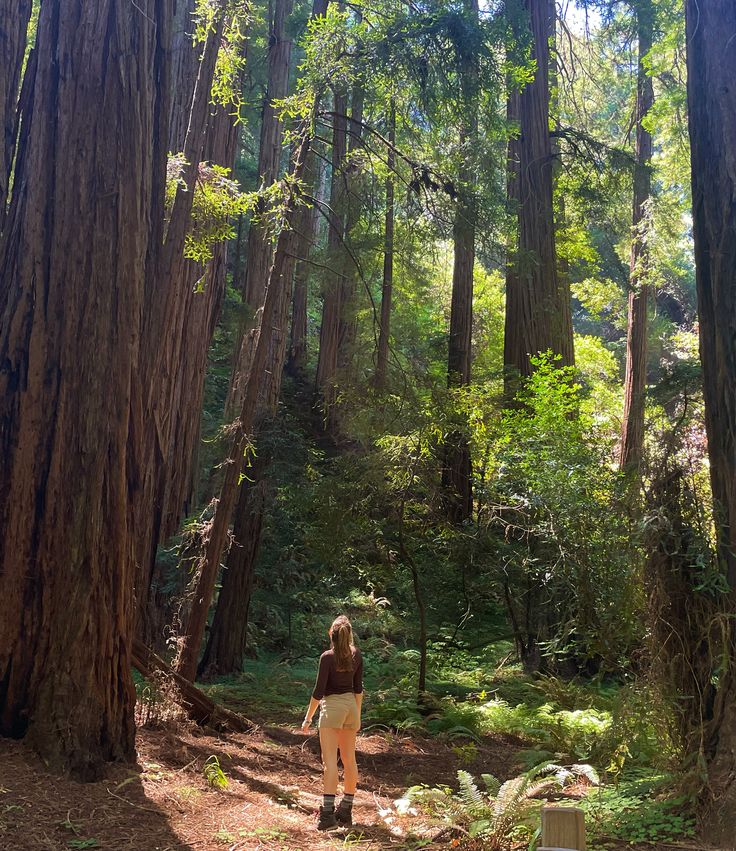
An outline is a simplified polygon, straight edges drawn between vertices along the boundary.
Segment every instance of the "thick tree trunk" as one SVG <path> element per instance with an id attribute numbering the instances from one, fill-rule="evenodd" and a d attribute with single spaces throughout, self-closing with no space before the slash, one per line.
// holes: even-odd
<path id="1" fill-rule="evenodd" d="M 654 102 L 653 82 L 647 71 L 644 61 L 652 46 L 653 32 L 653 10 L 650 0 L 638 0 L 636 8 L 638 36 L 638 72 L 636 118 L 636 162 L 634 181 L 631 254 L 630 259 L 630 289 L 628 299 L 628 318 L 623 426 L 620 455 L 620 468 L 635 470 L 639 468 L 643 452 L 647 346 L 647 321 L 649 290 L 647 283 L 648 259 L 647 237 L 651 191 L 651 162 L 653 150 L 652 136 L 644 126 L 644 121 Z"/>
<path id="2" fill-rule="evenodd" d="M 729 0 L 686 0 L 686 14 L 689 124 L 691 147 L 694 233 L 700 339 L 707 436 L 719 556 L 731 589 L 736 588 L 736 333 L 736 127 L 736 50 L 736 6 Z M 711 785 L 717 804 L 717 817 L 710 822 L 708 839 L 730 850 L 736 847 L 732 825 L 736 807 L 736 639 L 733 617 L 728 620 L 728 666 L 722 671 L 707 743 Z M 731 590 L 730 613 L 736 611 L 736 593 Z"/>
<path id="3" fill-rule="evenodd" d="M 0 626 L 0 735 L 27 736 L 49 764 L 89 779 L 105 761 L 132 758 L 134 693 L 130 673 L 134 578 L 126 475 L 129 407 L 137 360 L 148 262 L 163 219 L 164 160 L 160 150 L 162 115 L 166 114 L 163 58 L 170 22 L 165 2 L 138 0 L 136 12 L 119 0 L 59 0 L 42 4 L 37 35 L 35 82 L 22 116 L 14 189 L 0 265 L 0 276 L 7 282 L 7 300 L 0 318 L 0 591 L 4 606 Z"/>
<path id="4" fill-rule="evenodd" d="M 181 175 L 183 184 L 176 194 L 161 245 L 153 261 L 155 270 L 147 292 L 141 346 L 140 369 L 131 409 L 130 440 L 131 448 L 130 487 L 133 494 L 136 558 L 138 568 L 136 583 L 140 627 L 151 582 L 156 550 L 162 534 L 169 469 L 179 393 L 184 341 L 191 347 L 196 344 L 187 337 L 187 308 L 192 296 L 193 275 L 191 262 L 184 258 L 185 238 L 190 226 L 194 190 L 205 143 L 213 124 L 210 106 L 212 82 L 226 19 L 226 10 L 223 4 L 201 50 L 192 45 L 188 65 L 182 58 L 178 81 L 182 89 L 193 83 L 182 151 L 186 162 Z M 196 341 L 206 351 L 209 341 Z M 168 143 L 180 141 L 171 132 Z M 185 123 L 178 120 L 177 124 L 181 129 Z"/>
<path id="5" fill-rule="evenodd" d="M 267 90 L 264 100 L 261 123 L 258 170 L 261 186 L 265 189 L 275 182 L 278 178 L 282 152 L 283 126 L 274 103 L 287 95 L 291 60 L 292 40 L 286 36 L 286 26 L 293 7 L 293 0 L 275 0 L 269 29 L 268 74 Z M 272 244 L 266 227 L 256 221 L 251 223 L 248 240 L 244 293 L 245 301 L 255 311 L 262 303 L 272 259 Z M 261 203 L 255 215 L 265 213 L 265 205 Z"/>
<path id="6" fill-rule="evenodd" d="M 242 672 L 246 655 L 248 614 L 255 576 L 255 567 L 260 545 L 268 483 L 265 477 L 269 460 L 259 454 L 249 470 L 249 477 L 252 481 L 242 483 L 233 521 L 233 539 L 223 573 L 222 584 L 207 644 L 199 669 L 199 675 L 221 675 Z"/>
<path id="7" fill-rule="evenodd" d="M 478 125 L 477 111 L 478 99 L 478 75 L 475 56 L 469 52 L 463 59 L 460 71 L 464 120 L 460 130 L 460 144 L 462 163 L 459 173 L 458 197 L 453 230 L 454 260 L 452 287 L 447 379 L 449 388 L 466 386 L 470 383 L 472 351 L 473 283 L 475 254 L 476 206 L 475 192 Z M 444 449 L 445 455 L 442 478 L 446 495 L 448 515 L 453 522 L 461 523 L 472 514 L 472 462 L 466 430 L 462 427 L 448 435 Z M 465 11 L 477 24 L 478 12 L 477 0 L 466 0 Z"/>
<path id="8" fill-rule="evenodd" d="M 338 356 L 337 369 L 347 377 L 351 366 L 357 331 L 356 311 L 357 307 L 357 295 L 360 285 L 360 271 L 355 262 L 356 247 L 351 244 L 351 236 L 360 219 L 363 207 L 362 176 L 358 158 L 354 155 L 363 146 L 363 118 L 365 91 L 362 83 L 356 83 L 352 91 L 350 119 L 348 123 L 348 155 L 349 165 L 345 178 L 345 244 L 343 252 L 344 273 L 344 288 L 341 298 L 338 340 Z"/>
<path id="9" fill-rule="evenodd" d="M 346 191 L 346 182 L 343 168 L 347 153 L 347 95 L 344 89 L 337 88 L 334 92 L 332 148 L 332 172 L 331 179 L 327 262 L 329 267 L 323 285 L 323 303 L 316 382 L 319 397 L 323 408 L 324 425 L 327 432 L 336 432 L 335 404 L 337 393 L 337 374 L 341 315 L 345 288 L 345 265 L 344 254 Z"/>
<path id="10" fill-rule="evenodd" d="M 288 90 L 292 43 L 286 35 L 287 21 L 293 8 L 293 0 L 276 0 L 269 33 L 268 80 L 262 115 L 258 166 L 261 186 L 264 190 L 272 185 L 278 178 L 282 153 L 283 125 L 274 103 L 286 97 Z M 254 315 L 262 304 L 273 257 L 273 246 L 267 223 L 257 220 L 267 212 L 265 200 L 260 200 L 249 228 L 243 294 L 244 300 Z M 226 407 L 227 416 L 236 416 L 240 409 L 247 379 L 247 362 L 249 347 L 248 331 L 252 330 L 255 320 L 251 318 L 244 327 L 232 376 Z"/>
<path id="11" fill-rule="evenodd" d="M 521 301 L 525 295 L 518 272 L 518 231 L 521 183 L 520 178 L 519 147 L 519 93 L 509 87 L 507 98 L 507 118 L 508 134 L 506 170 L 507 210 L 512 223 L 507 240 L 505 278 L 506 300 L 506 324 L 504 348 L 504 395 L 507 403 L 512 403 L 520 387 L 520 365 L 513 365 L 512 360 L 516 352 L 516 345 L 514 341 L 518 328 L 510 326 L 512 322 L 517 322 Z"/>
<path id="12" fill-rule="evenodd" d="M 0 83 L 0 173 L 0 230 L 4 217 L 9 191 L 9 184 L 15 148 L 18 112 L 18 104 L 22 67 L 25 53 L 27 32 L 32 6 L 32 0 L 0 0 Z"/>
<path id="13" fill-rule="evenodd" d="M 252 434 L 259 408 L 259 399 L 265 387 L 263 373 L 267 368 L 272 347 L 272 334 L 279 317 L 279 310 L 290 301 L 284 294 L 287 279 L 293 274 L 293 259 L 295 238 L 294 224 L 299 202 L 292 192 L 287 199 L 283 225 L 277 243 L 249 370 L 242 406 L 225 469 L 225 475 L 208 537 L 192 606 L 178 662 L 178 670 L 186 679 L 193 680 L 196 674 L 201 643 L 203 638 L 208 614 L 234 508 L 238 499 L 246 449 Z M 303 179 L 311 138 L 305 128 L 295 157 L 293 174 L 295 185 Z M 284 327 L 281 331 L 285 341 L 286 335 Z"/>
<path id="14" fill-rule="evenodd" d="M 223 580 L 205 652 L 198 671 L 200 675 L 226 674 L 242 671 L 246 650 L 248 613 L 261 541 L 261 535 L 268 492 L 268 472 L 270 457 L 259 448 L 248 473 L 248 481 L 242 481 L 234 514 L 232 539 L 223 576 Z M 314 219 L 314 209 L 303 205 L 297 211 L 293 242 L 294 249 L 284 266 L 283 285 L 275 312 L 267 361 L 258 394 L 258 409 L 254 433 L 258 435 L 264 423 L 276 415 L 287 345 L 288 309 L 291 296 L 291 281 L 297 277 L 294 269 L 298 262 L 308 254 L 310 241 L 309 229 Z M 305 168 L 305 182 L 309 183 L 315 172 L 314 156 L 310 151 Z"/>
<path id="15" fill-rule="evenodd" d="M 392 99 L 390 107 L 388 127 L 388 139 L 390 144 L 387 154 L 388 175 L 386 181 L 386 203 L 384 241 L 384 255 L 379 334 L 377 349 L 375 380 L 376 388 L 380 391 L 385 389 L 387 376 L 390 334 L 390 327 L 393 291 L 394 247 L 394 183 L 395 153 L 394 149 L 396 125 L 395 103 Z"/>
<path id="16" fill-rule="evenodd" d="M 316 244 L 318 236 L 319 210 L 318 204 L 323 200 L 319 196 L 319 186 L 322 180 L 318 177 L 315 189 L 315 203 L 303 214 L 304 232 L 297 234 L 301 248 L 298 252 L 294 281 L 290 335 L 289 355 L 287 365 L 289 371 L 294 375 L 303 375 L 307 362 L 308 300 L 309 266 L 309 253 L 312 246 Z"/>
<path id="17" fill-rule="evenodd" d="M 519 165 L 517 174 L 518 186 L 519 239 L 513 273 L 507 282 L 504 358 L 508 378 L 507 385 L 515 383 L 514 377 L 531 375 L 530 356 L 549 351 L 562 356 L 562 364 L 572 364 L 574 360 L 571 315 L 565 289 L 559 282 L 555 240 L 553 194 L 553 158 L 549 126 L 550 104 L 549 77 L 549 0 L 524 0 L 529 13 L 536 69 L 533 81 L 527 84 L 518 96 L 518 109 L 520 136 L 518 142 Z"/>

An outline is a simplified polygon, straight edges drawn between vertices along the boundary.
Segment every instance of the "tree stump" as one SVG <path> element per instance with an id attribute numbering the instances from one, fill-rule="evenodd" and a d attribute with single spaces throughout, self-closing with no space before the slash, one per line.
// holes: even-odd
<path id="1" fill-rule="evenodd" d="M 541 811 L 542 823 L 542 832 L 541 845 L 537 851 L 586 851 L 585 824 L 583 812 L 580 808 L 556 806 L 544 806 Z"/>

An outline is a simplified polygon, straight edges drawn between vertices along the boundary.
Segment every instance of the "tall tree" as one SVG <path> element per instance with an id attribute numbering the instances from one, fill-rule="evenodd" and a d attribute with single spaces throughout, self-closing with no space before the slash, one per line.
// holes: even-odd
<path id="1" fill-rule="evenodd" d="M 295 187 L 303 180 L 311 141 L 310 126 L 315 117 L 312 113 L 301 133 L 301 139 L 295 153 L 292 180 L 285 205 L 283 221 L 276 246 L 258 327 L 253 337 L 252 354 L 249 360 L 241 410 L 237 421 L 225 469 L 225 474 L 201 562 L 201 567 L 178 661 L 179 672 L 187 679 L 193 680 L 197 672 L 200 648 L 233 513 L 238 500 L 246 450 L 252 438 L 259 409 L 259 397 L 264 387 L 264 373 L 268 368 L 272 343 L 271 332 L 278 318 L 281 305 L 290 303 L 284 296 L 285 283 L 293 273 L 293 263 L 295 236 L 295 221 L 300 206 Z M 285 342 L 286 336 L 284 319 L 283 337 Z"/>
<path id="2" fill-rule="evenodd" d="M 647 282 L 649 255 L 647 244 L 651 191 L 651 162 L 653 150 L 652 134 L 645 127 L 646 118 L 654 103 L 653 81 L 647 70 L 645 60 L 652 46 L 654 9 L 651 0 L 637 0 L 634 10 L 637 22 L 638 52 L 636 111 L 636 138 L 631 253 L 630 258 L 630 286 L 628 298 L 628 318 L 623 423 L 620 456 L 621 469 L 637 469 L 641 460 L 644 435 L 644 413 L 646 374 L 649 288 Z"/>
<path id="3" fill-rule="evenodd" d="M 518 377 L 529 376 L 532 368 L 530 357 L 549 350 L 562 357 L 562 364 L 572 364 L 574 359 L 571 315 L 565 287 L 560 285 L 555 238 L 553 194 L 553 153 L 550 132 L 549 40 L 551 25 L 549 0 L 524 0 L 524 6 L 528 12 L 531 36 L 531 57 L 534 64 L 533 80 L 526 84 L 518 96 L 519 137 L 518 142 L 518 210 L 519 232 L 514 271 L 507 279 L 504 356 L 507 395 L 513 395 Z"/>
<path id="4" fill-rule="evenodd" d="M 90 778 L 106 760 L 132 758 L 134 693 L 129 669 L 134 588 L 127 480 L 128 417 L 139 346 L 146 280 L 163 216 L 165 150 L 161 128 L 166 111 L 165 54 L 170 24 L 166 3 L 139 0 L 135 9 L 120 0 L 60 0 L 40 6 L 33 85 L 22 114 L 13 192 L 0 266 L 8 297 L 0 315 L 0 590 L 5 610 L 0 625 L 0 735 L 26 736 L 51 765 Z"/>
<path id="5" fill-rule="evenodd" d="M 340 321 L 345 285 L 345 262 L 344 257 L 346 186 L 343 168 L 347 154 L 347 93 L 343 85 L 339 84 L 334 89 L 329 222 L 327 245 L 328 262 L 330 267 L 325 276 L 323 287 L 323 301 L 316 383 L 323 409 L 324 422 L 328 432 L 336 429 L 335 411 L 337 370 L 340 338 Z"/>
<path id="6" fill-rule="evenodd" d="M 215 7 L 215 14 L 201 47 L 190 44 L 191 53 L 181 61 L 181 73 L 175 82 L 181 82 L 181 106 L 172 112 L 172 129 L 167 142 L 180 142 L 183 162 L 175 195 L 167 219 L 165 233 L 162 228 L 156 239 L 157 249 L 152 256 L 157 269 L 147 283 L 146 302 L 140 345 L 141 351 L 139 370 L 131 405 L 130 436 L 131 457 L 129 482 L 134 513 L 136 561 L 138 566 L 136 582 L 139 615 L 143 615 L 153 573 L 156 550 L 164 530 L 164 515 L 172 470 L 172 441 L 175 430 L 184 345 L 208 349 L 209 338 L 189 338 L 186 320 L 193 282 L 191 265 L 184 252 L 187 235 L 190 231 L 195 187 L 201 178 L 200 167 L 209 129 L 215 124 L 211 106 L 211 95 L 218 57 L 226 42 L 225 34 L 238 8 L 222 0 Z M 179 114 L 182 109 L 187 116 L 185 121 Z"/>
<path id="7" fill-rule="evenodd" d="M 729 610 L 736 611 L 736 508 L 736 222 L 736 87 L 732 84 L 736 76 L 736 6 L 729 0 L 686 0 L 686 14 L 689 127 L 691 146 L 693 217 L 700 340 L 708 447 L 719 557 L 730 588 Z M 733 849 L 733 814 L 736 810 L 736 750 L 733 745 L 736 727 L 736 626 L 733 617 L 727 618 L 727 641 L 720 676 L 706 748 L 719 816 L 710 823 L 709 840 Z"/>
<path id="8" fill-rule="evenodd" d="M 474 44 L 469 38 L 461 46 L 459 74 L 460 79 L 461 117 L 459 132 L 460 166 L 458 177 L 457 201 L 453 229 L 454 264 L 453 269 L 447 378 L 449 388 L 466 386 L 470 383 L 472 350 L 473 282 L 475 258 L 476 210 L 475 186 L 477 177 L 476 156 L 478 137 L 478 72 Z M 445 446 L 445 461 L 443 467 L 443 484 L 447 493 L 449 517 L 455 522 L 461 522 L 469 517 L 472 511 L 472 462 L 467 437 L 459 430 L 448 435 Z M 469 25 L 478 26 L 478 0 L 465 0 L 464 11 L 470 17 Z"/>
<path id="9" fill-rule="evenodd" d="M 375 376 L 375 383 L 378 390 L 385 389 L 388 364 L 391 316 L 393 292 L 394 246 L 394 217 L 395 213 L 394 194 L 394 182 L 396 122 L 396 113 L 395 102 L 392 98 L 389 109 L 388 126 L 388 138 L 389 144 L 387 155 L 388 174 L 386 178 L 385 199 L 386 210 L 385 215 L 382 288 L 381 295 L 380 323 Z"/>
<path id="10" fill-rule="evenodd" d="M 262 189 L 269 187 L 278 179 L 282 152 L 283 126 L 276 103 L 287 96 L 291 61 L 292 41 L 287 36 L 287 22 L 293 7 L 293 0 L 276 0 L 273 6 L 273 15 L 269 23 L 268 78 L 261 119 L 258 171 Z M 244 300 L 254 315 L 262 305 L 273 255 L 273 247 L 267 223 L 260 220 L 266 212 L 268 202 L 263 197 L 259 201 L 249 228 L 245 267 Z M 247 374 L 248 340 L 244 333 L 240 346 L 226 409 L 232 412 L 239 410 Z"/>
<path id="11" fill-rule="evenodd" d="M 316 165 L 317 172 L 314 196 L 314 201 L 302 216 L 303 232 L 298 233 L 301 249 L 298 253 L 294 278 L 289 350 L 287 366 L 290 372 L 295 375 L 303 374 L 307 361 L 308 309 L 309 255 L 310 249 L 317 243 L 319 236 L 319 210 L 325 199 L 322 193 L 324 169 L 321 169 L 321 159 Z"/>

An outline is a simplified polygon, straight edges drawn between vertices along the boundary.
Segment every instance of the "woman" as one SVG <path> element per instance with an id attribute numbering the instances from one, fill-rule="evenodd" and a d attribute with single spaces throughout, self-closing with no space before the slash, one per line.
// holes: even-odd
<path id="1" fill-rule="evenodd" d="M 356 736 L 359 729 L 363 694 L 362 677 L 363 665 L 360 651 L 354 646 L 351 623 L 346 616 L 338 616 L 329 629 L 331 648 L 321 655 L 316 684 L 301 729 L 306 732 L 319 705 L 320 713 L 318 724 L 324 775 L 324 789 L 323 804 L 320 808 L 317 829 L 324 830 L 341 825 L 352 826 L 352 806 L 358 780 L 358 775 L 355 751 Z M 344 769 L 344 795 L 336 811 L 335 804 L 338 782 L 337 756 L 339 751 Z"/>

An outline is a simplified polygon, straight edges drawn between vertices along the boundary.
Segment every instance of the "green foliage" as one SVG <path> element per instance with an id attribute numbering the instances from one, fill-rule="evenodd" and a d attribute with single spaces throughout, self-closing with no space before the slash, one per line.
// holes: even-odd
<path id="1" fill-rule="evenodd" d="M 209 785 L 216 789 L 224 790 L 228 787 L 229 783 L 228 779 L 221 767 L 219 759 L 216 755 L 210 755 L 204 763 L 203 773 L 206 780 Z"/>
<path id="2" fill-rule="evenodd" d="M 400 813 L 414 803 L 442 816 L 445 821 L 459 828 L 472 839 L 480 839 L 483 848 L 498 851 L 512 848 L 522 837 L 528 842 L 534 833 L 529 816 L 534 808 L 530 800 L 561 789 L 574 780 L 596 776 L 589 765 L 575 765 L 568 769 L 557 765 L 543 764 L 502 783 L 490 774 L 481 775 L 487 791 L 481 791 L 472 775 L 464 770 L 457 771 L 458 789 L 455 793 L 446 788 L 411 787 L 395 804 Z"/>
<path id="3" fill-rule="evenodd" d="M 253 193 L 242 193 L 237 183 L 229 175 L 229 169 L 200 162 L 195 182 L 190 225 L 186 235 L 184 253 L 188 259 L 204 264 L 213 258 L 213 246 L 234 236 L 232 221 L 236 216 L 245 214 L 254 207 L 257 196 Z M 172 155 L 168 158 L 166 193 L 167 210 L 171 210 L 178 191 L 188 191 L 183 172 L 187 164 L 182 154 Z"/>
<path id="4" fill-rule="evenodd" d="M 667 777 L 649 772 L 641 772 L 637 774 L 630 774 L 615 786 L 601 787 L 591 792 L 580 804 L 586 815 L 586 821 L 591 832 L 591 849 L 606 847 L 598 844 L 597 839 L 618 839 L 633 843 L 680 842 L 684 839 L 695 836 L 695 821 L 693 815 L 694 802 L 681 797 L 665 797 Z"/>

